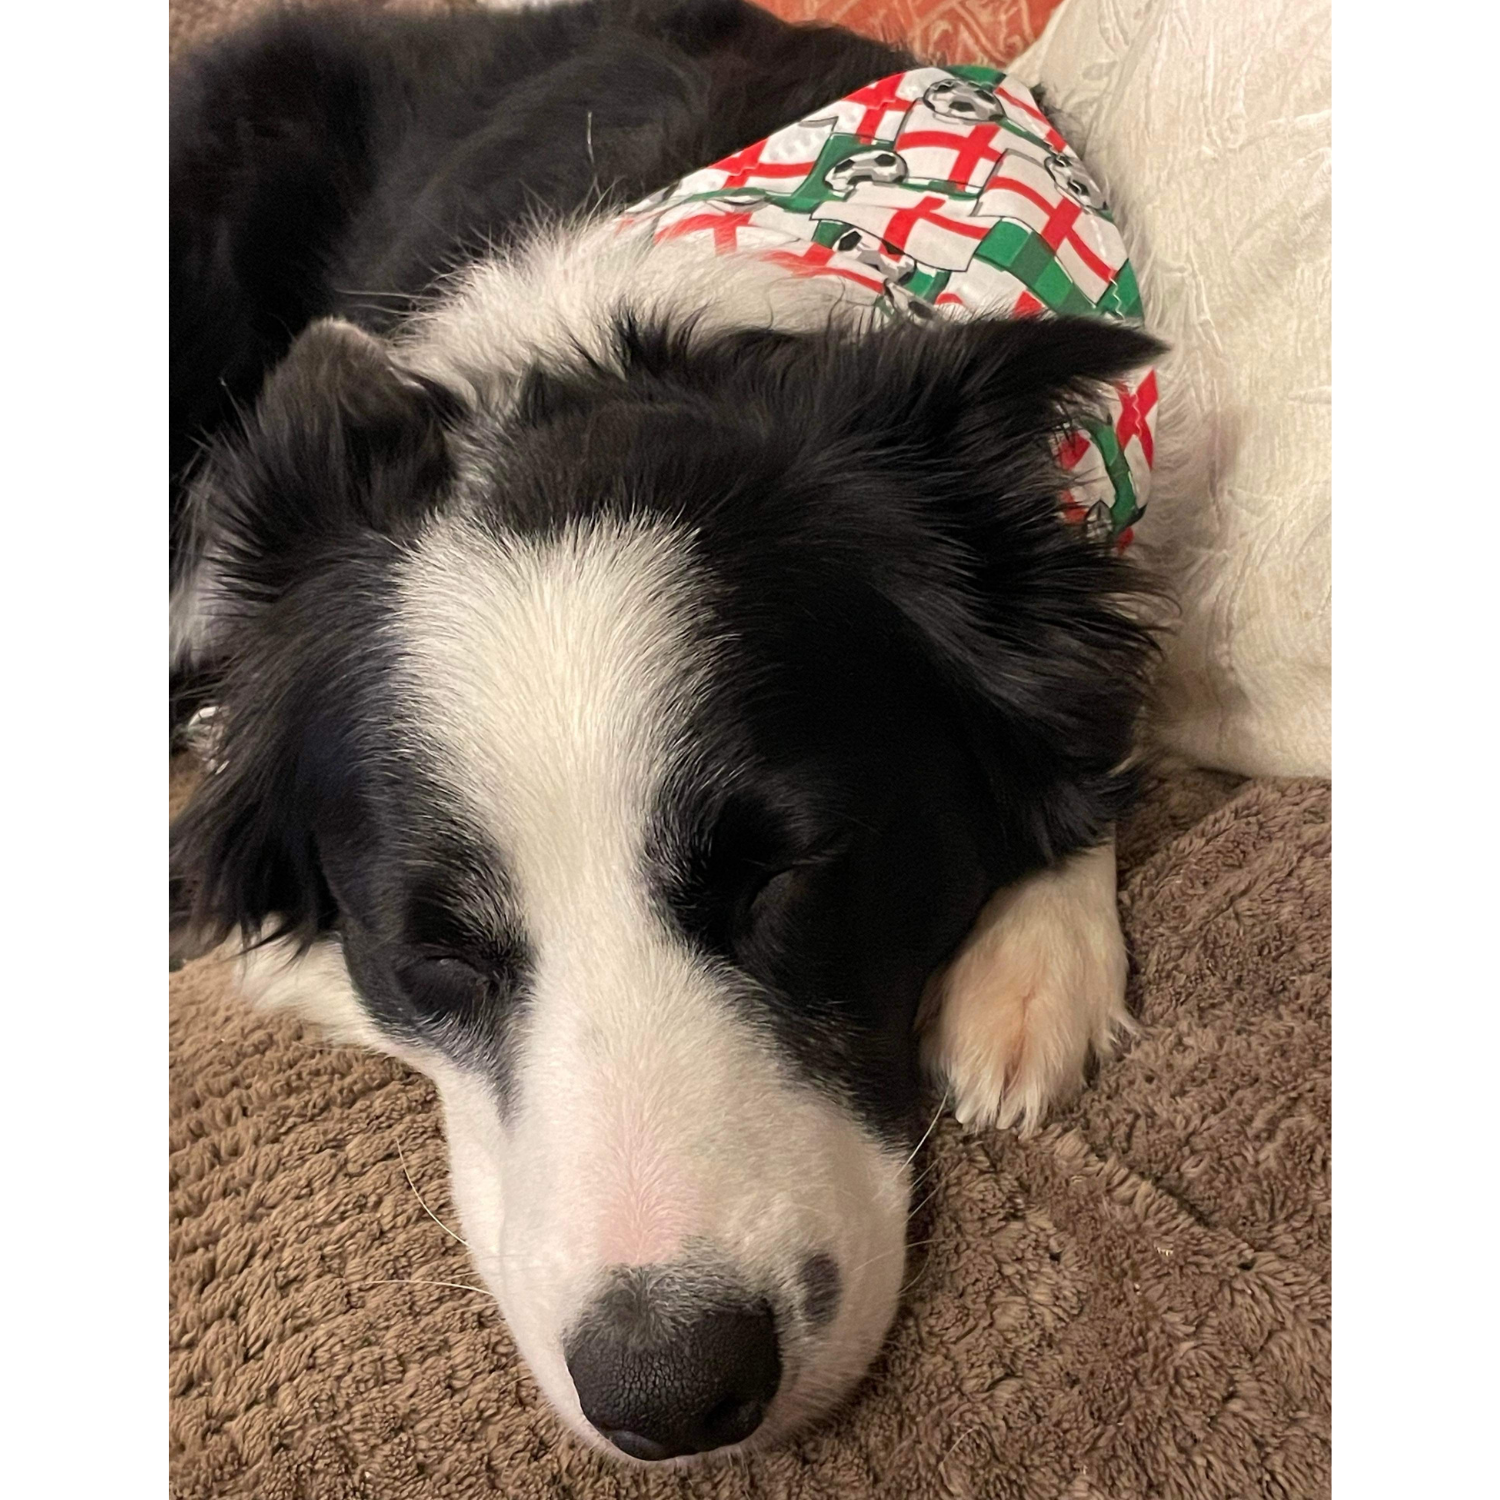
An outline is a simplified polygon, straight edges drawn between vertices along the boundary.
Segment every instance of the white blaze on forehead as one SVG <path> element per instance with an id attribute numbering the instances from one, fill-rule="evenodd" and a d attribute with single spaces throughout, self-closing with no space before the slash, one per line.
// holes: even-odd
<path id="1" fill-rule="evenodd" d="M 420 720 L 464 796 L 504 854 L 525 920 L 536 938 L 576 925 L 579 896 L 618 901 L 626 874 L 638 893 L 649 814 L 677 747 L 673 744 L 703 673 L 687 577 L 686 538 L 659 524 L 605 520 L 546 538 L 494 538 L 462 520 L 446 520 L 429 533 L 405 573 L 402 607 L 413 689 L 420 699 Z"/>
<path id="2" fill-rule="evenodd" d="M 578 1255 L 610 1262 L 666 1259 L 706 1226 L 702 1186 L 686 1160 L 702 1161 L 705 1139 L 720 1123 L 683 1119 L 684 1074 L 733 1068 L 743 1078 L 775 1074 L 749 1028 L 735 1022 L 701 960 L 667 929 L 648 884 L 648 837 L 663 783 L 685 753 L 682 728 L 702 679 L 707 651 L 695 610 L 684 536 L 651 522 L 602 521 L 543 539 L 495 539 L 462 522 L 445 523 L 428 536 L 405 576 L 402 609 L 412 688 L 420 697 L 422 725 L 456 792 L 495 840 L 533 960 L 525 1042 L 517 1066 L 522 1133 L 533 1115 L 559 1127 L 506 1170 L 510 1180 L 540 1174 L 519 1196 L 540 1205 L 553 1195 L 546 1176 L 561 1173 L 585 1214 L 571 1218 Z"/>

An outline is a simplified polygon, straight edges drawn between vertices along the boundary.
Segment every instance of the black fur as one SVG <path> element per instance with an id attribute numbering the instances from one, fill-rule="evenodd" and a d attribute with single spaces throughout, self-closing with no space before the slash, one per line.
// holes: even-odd
<path id="1" fill-rule="evenodd" d="M 657 511 L 690 531 L 716 632 L 734 643 L 694 730 L 700 760 L 732 774 L 674 786 L 656 814 L 661 911 L 706 951 L 759 981 L 778 1035 L 811 1075 L 833 1081 L 884 1129 L 905 1128 L 917 1093 L 912 1022 L 921 988 L 995 888 L 1105 836 L 1131 792 L 1124 774 L 1150 643 L 1128 608 L 1137 575 L 1061 522 L 1050 438 L 1086 411 L 1100 385 L 1157 352 L 1145 336 L 1100 320 L 990 321 L 891 328 L 876 337 L 759 332 L 695 339 L 690 328 L 618 324 L 617 362 L 532 371 L 515 422 L 476 436 L 453 396 L 394 367 L 382 343 L 312 319 L 336 312 L 378 333 L 481 244 L 513 238 L 534 213 L 633 199 L 910 60 L 841 32 L 794 30 L 735 0 L 628 6 L 601 1 L 567 10 L 426 20 L 355 13 L 289 14 L 210 50 L 177 79 L 173 136 L 173 545 L 187 545 L 184 488 L 210 444 L 204 479 L 226 594 L 222 656 L 210 667 L 225 759 L 174 830 L 177 920 L 193 946 L 266 923 L 307 940 L 337 928 L 371 1012 L 398 1032 L 448 1016 L 499 1058 L 525 991 L 525 941 L 480 932 L 505 878 L 501 854 L 458 820 L 395 730 L 389 646 L 395 549 L 448 494 L 458 432 L 492 461 L 484 513 L 498 532 L 548 533 L 575 517 Z"/>
<path id="2" fill-rule="evenodd" d="M 766 134 L 827 100 L 910 63 L 902 54 L 833 29 L 793 29 L 740 0 L 593 0 L 519 15 L 469 12 L 431 18 L 353 9 L 287 10 L 207 48 L 175 73 L 171 107 L 171 474 L 176 494 L 204 442 L 254 398 L 266 373 L 310 320 L 333 313 L 383 332 L 440 276 L 490 245 L 504 246 L 534 219 L 597 202 L 623 205 Z"/>
<path id="3" fill-rule="evenodd" d="M 170 477 L 173 580 L 180 578 L 191 550 L 188 487 L 206 445 L 253 402 L 267 373 L 314 318 L 336 314 L 377 332 L 387 331 L 437 280 L 489 245 L 504 246 L 536 218 L 598 203 L 623 205 L 770 132 L 801 113 L 910 62 L 903 54 L 834 29 L 788 27 L 742 0 L 593 0 L 519 15 L 470 12 L 427 17 L 335 7 L 285 9 L 207 47 L 174 72 L 170 137 Z M 210 662 L 174 661 L 170 717 L 173 734 L 214 693 Z"/>

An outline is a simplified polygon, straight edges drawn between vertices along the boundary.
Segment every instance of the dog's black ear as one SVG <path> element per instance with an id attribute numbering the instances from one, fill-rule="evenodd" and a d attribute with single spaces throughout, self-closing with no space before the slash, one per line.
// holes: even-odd
<path id="1" fill-rule="evenodd" d="M 460 408 L 448 391 L 398 366 L 383 343 L 346 322 L 330 318 L 310 325 L 269 377 L 252 412 L 210 451 L 196 487 L 199 587 L 206 601 L 204 697 L 214 705 L 210 772 L 172 829 L 171 888 L 174 954 L 185 957 L 237 933 L 310 937 L 329 923 L 334 907 L 319 864 L 310 818 L 320 766 L 338 755 L 326 706 L 330 692 L 351 690 L 351 671 L 368 656 L 368 640 L 357 649 L 316 612 L 319 591 L 331 572 L 381 539 L 417 528 L 444 493 L 451 470 L 447 436 Z"/>
<path id="2" fill-rule="evenodd" d="M 288 764 L 273 732 L 240 736 L 234 765 L 209 770 L 187 807 L 173 821 L 170 838 L 170 937 L 173 962 L 196 957 L 230 938 L 250 941 L 288 936 L 306 943 L 330 924 L 336 911 L 321 871 L 315 841 Z"/>
<path id="3" fill-rule="evenodd" d="M 991 783 L 1010 858 L 1021 864 L 1048 860 L 1100 841 L 1124 807 L 1132 785 L 1127 771 L 1153 651 L 1152 635 L 1141 621 L 1152 612 L 1151 590 L 1140 569 L 1063 518 L 1057 439 L 1097 414 L 1106 384 L 1150 364 L 1164 352 L 1157 342 L 1127 325 L 1101 319 L 1026 318 L 895 329 L 855 350 L 859 383 L 875 395 L 873 406 L 842 418 L 884 449 L 918 491 L 949 576 L 940 582 L 901 565 L 887 569 L 882 586 L 952 684 L 973 748 Z"/>
<path id="4" fill-rule="evenodd" d="M 206 534 L 223 586 L 242 596 L 272 598 L 360 530 L 397 534 L 420 523 L 442 491 L 451 472 L 448 432 L 460 406 L 445 387 L 398 366 L 384 343 L 346 321 L 329 317 L 307 327 L 271 374 L 241 430 L 220 443 L 209 456 L 205 472 Z"/>
<path id="5" fill-rule="evenodd" d="M 851 508 L 873 503 L 900 512 L 905 540 L 894 535 L 875 565 L 877 586 L 908 624 L 947 685 L 994 793 L 1006 847 L 1019 867 L 1049 860 L 1103 839 L 1127 800 L 1132 781 L 1126 771 L 1153 651 L 1153 634 L 1142 622 L 1157 598 L 1138 567 L 1064 520 L 1057 439 L 1097 414 L 1107 383 L 1147 366 L 1164 352 L 1157 342 L 1128 326 L 1102 319 L 1028 318 L 897 326 L 855 343 L 828 336 L 795 353 L 780 346 L 771 358 L 784 364 L 780 382 L 804 413 L 786 417 L 814 427 L 829 489 L 844 475 L 870 474 L 871 493 L 848 497 Z"/>

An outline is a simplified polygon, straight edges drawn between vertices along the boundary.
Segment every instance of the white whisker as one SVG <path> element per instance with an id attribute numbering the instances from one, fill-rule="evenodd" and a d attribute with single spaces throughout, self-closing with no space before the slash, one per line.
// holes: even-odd
<path id="1" fill-rule="evenodd" d="M 456 1282 L 415 1278 L 376 1279 L 345 1279 L 347 1285 L 415 1285 L 453 1288 L 478 1293 L 494 1300 L 493 1295 L 484 1288 Z"/>
<path id="2" fill-rule="evenodd" d="M 851 1276 L 871 1265 L 897 1254 L 903 1254 L 909 1250 L 919 1248 L 935 1242 L 932 1238 L 928 1240 L 915 1242 L 909 1245 L 904 1243 L 891 1250 L 878 1254 L 855 1266 L 851 1272 Z"/>
<path id="3" fill-rule="evenodd" d="M 938 1462 L 937 1470 L 940 1475 L 943 1467 L 946 1463 L 966 1440 L 977 1433 L 983 1433 L 986 1429 L 981 1425 L 975 1425 L 962 1432 Z"/>
<path id="4" fill-rule="evenodd" d="M 465 1248 L 469 1248 L 465 1240 L 441 1221 L 426 1203 L 416 1186 L 407 1167 L 399 1138 L 396 1142 L 401 1166 L 407 1181 L 422 1208 L 435 1223 Z"/>
<path id="5" fill-rule="evenodd" d="M 927 1167 L 914 1179 L 909 1190 L 913 1195 L 918 1186 L 938 1168 L 941 1163 L 941 1158 L 935 1157 Z M 941 1178 L 935 1186 L 934 1190 L 942 1185 Z M 908 1215 L 909 1219 L 916 1210 L 913 1210 Z"/>
<path id="6" fill-rule="evenodd" d="M 903 1169 L 911 1164 L 935 1128 L 948 1102 L 946 1091 L 939 1102 L 938 1107 L 928 1127 L 911 1152 L 901 1165 Z"/>

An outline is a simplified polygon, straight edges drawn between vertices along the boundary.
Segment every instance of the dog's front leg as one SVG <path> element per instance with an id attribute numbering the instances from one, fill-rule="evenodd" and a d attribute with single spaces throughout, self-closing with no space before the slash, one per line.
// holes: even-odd
<path id="1" fill-rule="evenodd" d="M 924 1061 L 948 1089 L 957 1118 L 967 1125 L 1036 1128 L 1051 1105 L 1066 1101 L 1082 1087 L 1089 1051 L 1105 1059 L 1132 1024 L 1125 1008 L 1127 957 L 1116 904 L 1116 853 L 1113 838 L 1107 845 L 1072 857 L 992 896 L 953 961 L 931 981 L 920 1019 Z"/>

